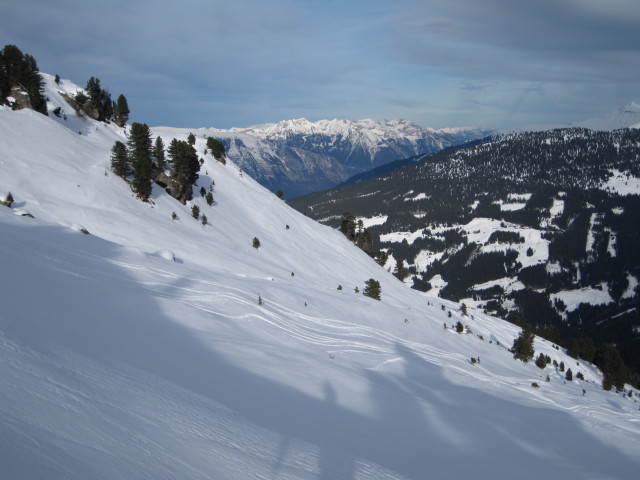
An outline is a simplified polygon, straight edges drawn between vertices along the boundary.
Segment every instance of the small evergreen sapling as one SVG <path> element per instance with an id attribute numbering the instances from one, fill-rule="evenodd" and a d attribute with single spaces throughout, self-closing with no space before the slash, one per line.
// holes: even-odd
<path id="1" fill-rule="evenodd" d="M 198 206 L 197 205 L 193 205 L 191 210 L 192 214 L 192 217 L 197 220 L 199 218 L 200 214 L 200 210 Z"/>
<path id="2" fill-rule="evenodd" d="M 546 367 L 547 363 L 545 355 L 542 353 L 540 353 L 538 357 L 536 359 L 535 363 L 538 368 L 543 369 Z"/>
<path id="3" fill-rule="evenodd" d="M 13 195 L 10 191 L 3 202 L 0 203 L 5 206 L 11 208 L 12 204 L 14 201 Z"/>
<path id="4" fill-rule="evenodd" d="M 212 194 L 210 190 L 205 196 L 205 199 L 208 206 L 211 206 L 213 203 L 214 199 Z"/>

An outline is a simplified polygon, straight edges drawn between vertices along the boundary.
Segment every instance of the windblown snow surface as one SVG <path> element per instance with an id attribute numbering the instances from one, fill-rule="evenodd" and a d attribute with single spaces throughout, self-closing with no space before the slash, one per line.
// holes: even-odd
<path id="1" fill-rule="evenodd" d="M 546 370 L 514 360 L 508 350 L 518 332 L 517 327 L 474 311 L 463 317 L 457 304 L 426 297 L 402 284 L 333 230 L 302 216 L 241 172 L 231 161 L 224 166 L 205 154 L 198 186 L 208 187 L 213 179 L 215 203 L 210 207 L 200 196 L 184 207 L 155 186 L 151 204 L 136 199 L 125 182 L 109 172 L 110 149 L 116 139 L 124 140 L 123 129 L 76 117 L 57 93 L 68 81 L 57 86 L 46 76 L 50 110 L 61 105 L 68 119 L 0 108 L 0 196 L 13 193 L 13 208 L 0 207 L 0 476 L 5 479 L 424 479 L 428 478 L 635 479 L 640 465 L 640 406 L 634 398 L 601 390 L 601 375 L 594 367 L 577 362 L 539 338 L 534 348 L 584 375 L 585 381 L 568 381 L 550 365 Z M 379 302 L 354 292 L 370 277 L 380 280 L 383 298 Z M 210 221 L 206 226 L 191 217 L 191 204 L 197 204 Z M 460 319 L 473 333 L 457 334 L 451 326 Z M 259 250 L 251 247 L 254 235 L 262 242 Z"/>

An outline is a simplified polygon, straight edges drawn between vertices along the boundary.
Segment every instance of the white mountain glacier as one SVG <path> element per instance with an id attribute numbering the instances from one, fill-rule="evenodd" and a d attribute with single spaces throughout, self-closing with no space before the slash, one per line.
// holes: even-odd
<path id="1" fill-rule="evenodd" d="M 76 116 L 59 92 L 78 88 L 69 81 L 45 76 L 49 111 L 61 107 L 61 117 L 0 107 L 0 201 L 12 193 L 13 203 L 0 209 L 0 477 L 19 480 L 140 479 L 277 479 L 332 480 L 513 478 L 634 479 L 640 466 L 640 416 L 637 392 L 603 392 L 601 373 L 593 365 L 578 363 L 546 340 L 535 338 L 535 350 L 574 369 L 573 379 L 549 365 L 545 369 L 515 360 L 509 350 L 520 330 L 516 326 L 445 300 L 428 298 L 398 281 L 340 234 L 291 209 L 231 159 L 224 165 L 205 153 L 193 199 L 184 206 L 155 185 L 148 204 L 135 197 L 129 184 L 109 171 L 111 148 L 116 140 L 126 141 L 126 129 Z M 361 294 L 368 278 L 381 282 L 380 302 Z M 198 153 L 204 152 L 206 130 L 194 130 Z M 210 206 L 198 194 L 200 187 L 212 188 L 215 201 Z M 192 217 L 193 205 L 209 218 L 206 224 Z M 247 144 L 261 140 L 258 136 L 236 133 Z M 456 334 L 456 321 L 468 328 Z M 155 129 L 170 138 L 170 128 Z"/>
<path id="2" fill-rule="evenodd" d="M 425 153 L 434 153 L 447 147 L 485 136 L 491 132 L 477 127 L 462 127 L 437 130 L 423 127 L 405 120 L 387 120 L 380 122 L 372 120 L 324 120 L 312 122 L 303 118 L 252 127 L 225 130 L 212 128 L 182 129 L 154 126 L 153 131 L 160 135 L 184 138 L 191 132 L 203 138 L 212 136 L 222 141 L 227 148 L 228 158 L 232 160 L 261 184 L 272 190 L 283 190 L 288 197 L 332 187 L 354 175 L 393 161 Z"/>

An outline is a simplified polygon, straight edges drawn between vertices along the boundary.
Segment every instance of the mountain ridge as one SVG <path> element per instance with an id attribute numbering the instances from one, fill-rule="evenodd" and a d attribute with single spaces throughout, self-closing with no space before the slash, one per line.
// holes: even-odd
<path id="1" fill-rule="evenodd" d="M 460 143 L 486 135 L 487 131 L 478 127 L 460 127 L 437 130 L 423 127 L 405 120 L 387 120 L 380 122 L 372 120 L 321 120 L 314 123 L 302 118 L 254 127 L 223 129 L 208 128 L 186 129 L 167 127 L 152 127 L 153 131 L 166 136 L 186 137 L 191 132 L 202 137 L 213 136 L 225 144 L 227 156 L 263 185 L 272 190 L 281 190 L 289 197 L 334 186 L 352 176 L 388 162 L 413 155 L 436 152 L 448 146 Z"/>

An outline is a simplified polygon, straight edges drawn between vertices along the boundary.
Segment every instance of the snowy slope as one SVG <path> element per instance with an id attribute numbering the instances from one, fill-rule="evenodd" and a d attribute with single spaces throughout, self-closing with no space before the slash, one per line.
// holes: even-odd
<path id="1" fill-rule="evenodd" d="M 175 479 L 287 479 L 560 478 L 633 478 L 640 464 L 640 415 L 637 400 L 600 389 L 600 374 L 591 366 L 578 364 L 543 340 L 536 340 L 536 349 L 584 374 L 586 381 L 564 382 L 564 374 L 513 360 L 508 352 L 518 328 L 476 312 L 462 318 L 458 305 L 421 296 L 392 277 L 336 232 L 290 209 L 230 162 L 225 166 L 207 156 L 197 185 L 206 187 L 215 179 L 213 207 L 198 196 L 194 201 L 210 221 L 206 226 L 190 217 L 190 210 L 156 188 L 150 205 L 135 199 L 126 183 L 109 172 L 110 146 L 124 135 L 120 128 L 82 119 L 59 120 L 34 113 L 0 108 L 0 195 L 14 194 L 13 209 L 0 207 L 0 293 L 0 464 L 5 478 L 38 479 Z M 381 303 L 354 292 L 371 277 L 382 284 Z M 460 318 L 474 333 L 457 334 L 451 327 Z M 250 245 L 254 235 L 262 241 L 259 250 Z M 198 137 L 196 146 L 201 153 L 205 140 Z M 55 92 L 47 92 L 55 107 Z M 472 366 L 471 356 L 482 359 Z"/>

